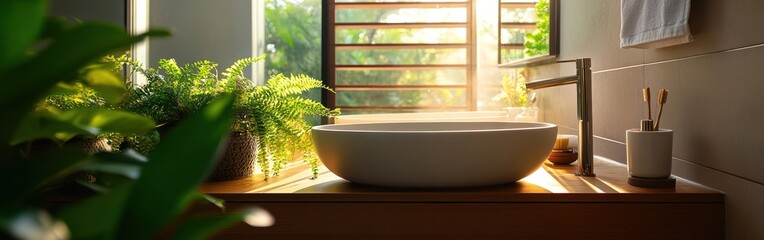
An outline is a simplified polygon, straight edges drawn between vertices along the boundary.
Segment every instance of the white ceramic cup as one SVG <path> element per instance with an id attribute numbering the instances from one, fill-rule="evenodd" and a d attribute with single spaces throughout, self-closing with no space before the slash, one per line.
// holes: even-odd
<path id="1" fill-rule="evenodd" d="M 671 173 L 672 151 L 673 131 L 668 129 L 661 129 L 657 131 L 641 131 L 638 129 L 628 129 L 626 133 L 627 159 L 627 169 L 630 176 L 642 178 L 668 178 Z"/>

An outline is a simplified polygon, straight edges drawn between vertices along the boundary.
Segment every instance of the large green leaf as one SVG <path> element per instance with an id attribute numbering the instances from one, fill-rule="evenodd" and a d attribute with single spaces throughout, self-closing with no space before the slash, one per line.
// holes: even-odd
<path id="1" fill-rule="evenodd" d="M 124 184 L 118 186 L 102 194 L 97 195 L 84 201 L 64 208 L 59 212 L 58 217 L 65 221 L 69 226 L 73 239 L 111 238 L 115 234 L 124 208 L 124 204 L 134 183 L 133 181 L 122 181 Z M 137 179 L 140 174 L 140 166 L 146 162 L 146 158 L 132 151 L 128 150 L 117 154 L 111 153 L 98 153 L 92 156 L 93 160 L 87 162 L 80 167 L 80 169 L 90 170 L 97 177 L 98 181 L 102 181 L 103 176 L 98 173 L 110 173 L 128 177 L 132 179 Z"/>
<path id="2" fill-rule="evenodd" d="M 108 239 L 113 238 L 119 226 L 119 222 L 123 214 L 125 205 L 131 190 L 133 189 L 133 183 L 129 183 L 105 193 L 97 195 L 86 200 L 64 208 L 58 213 L 58 217 L 66 222 L 69 227 L 71 233 L 72 239 Z"/>
<path id="3" fill-rule="evenodd" d="M 12 145 L 36 139 L 55 139 L 61 141 L 65 141 L 77 135 L 92 135 L 104 132 L 121 133 L 144 133 L 153 129 L 156 125 L 152 119 L 134 113 L 100 108 L 89 108 L 77 109 L 61 112 L 43 108 L 39 109 L 37 113 L 27 116 L 19 125 L 11 142 Z"/>
<path id="4" fill-rule="evenodd" d="M 232 214 L 205 216 L 197 217 L 188 220 L 179 227 L 175 232 L 174 239 L 192 240 L 199 239 L 207 239 L 217 232 L 227 227 L 239 222 L 244 221 L 254 227 L 266 227 L 273 224 L 273 217 L 266 211 L 260 208 L 251 208 L 249 209 L 245 209 Z"/>
<path id="5" fill-rule="evenodd" d="M 115 104 L 121 102 L 124 97 L 126 90 L 125 82 L 108 69 L 97 68 L 88 71 L 85 74 L 84 78 L 88 85 L 92 88 L 110 104 Z"/>
<path id="6" fill-rule="evenodd" d="M 141 175 L 129 197 L 120 228 L 119 237 L 126 239 L 145 239 L 150 238 L 174 216 L 180 213 L 185 207 L 183 203 L 187 197 L 206 177 L 221 149 L 224 140 L 230 129 L 232 110 L 233 97 L 228 94 L 216 100 L 181 124 L 165 139 L 161 142 L 152 155 L 151 160 L 143 167 Z"/>
<path id="7" fill-rule="evenodd" d="M 3 36 L 0 39 L 0 74 L 23 59 L 27 49 L 36 38 L 41 30 L 45 19 L 46 1 L 42 0 L 4 0 L 0 2 L 0 32 Z"/>
<path id="8" fill-rule="evenodd" d="M 150 35 L 167 35 L 162 31 L 152 31 L 136 36 L 130 36 L 120 27 L 108 24 L 85 22 L 61 33 L 48 47 L 43 50 L 34 58 L 2 75 L 2 79 L 6 81 L 7 87 L 2 90 L 1 99 L 37 99 L 42 93 L 33 94 L 30 98 L 28 91 L 40 92 L 42 89 L 47 90 L 58 81 L 69 80 L 61 77 L 71 76 L 88 64 L 111 52 L 124 49 Z"/>
<path id="9" fill-rule="evenodd" d="M 15 130 L 14 138 L 9 142 L 13 145 L 37 139 L 57 139 L 63 141 L 65 141 L 78 134 L 87 135 L 94 135 L 99 133 L 98 129 L 90 128 L 91 129 L 81 127 L 68 122 L 62 121 L 55 117 L 49 117 L 39 116 L 33 113 L 26 115 Z"/>
<path id="10" fill-rule="evenodd" d="M 68 29 L 74 26 L 68 22 L 66 17 L 62 16 L 48 16 L 45 20 L 44 27 L 40 33 L 38 39 L 52 39 L 57 37 Z"/>
<path id="11" fill-rule="evenodd" d="M 142 165 L 146 163 L 146 158 L 138 153 L 130 149 L 126 149 L 119 153 L 97 153 L 92 156 L 93 160 L 83 165 L 80 169 L 90 171 L 114 174 L 120 175 L 134 180 L 138 179 L 140 175 Z"/>
<path id="12" fill-rule="evenodd" d="M 134 113 L 116 110 L 112 110 L 99 108 L 86 108 L 84 109 L 76 109 L 63 112 L 60 116 L 59 120 L 69 122 L 81 127 L 91 127 L 99 129 L 103 132 L 124 133 L 145 133 L 153 129 L 156 125 L 152 119 Z"/>
<path id="13" fill-rule="evenodd" d="M 58 34 L 57 38 L 52 43 L 33 58 L 5 72 L 0 72 L 0 81 L 5 85 L 0 90 L 0 109 L 4 114 L 0 121 L 0 143 L 5 143 L 9 141 L 21 117 L 58 82 L 67 80 L 88 64 L 115 50 L 126 48 L 150 35 L 154 36 L 167 35 L 165 31 L 152 31 L 136 36 L 130 36 L 120 27 L 106 24 L 94 23 L 83 23 Z"/>
<path id="14" fill-rule="evenodd" d="M 180 204 L 183 205 L 188 205 L 194 202 L 206 202 L 211 204 L 219 208 L 224 212 L 225 210 L 225 201 L 222 199 L 216 198 L 208 194 L 202 192 L 198 190 L 194 191 L 192 191 L 188 193 L 188 195 L 184 198 Z"/>
<path id="15" fill-rule="evenodd" d="M 4 197 L 0 198 L 0 208 L 10 207 L 26 198 L 46 184 L 73 171 L 88 159 L 83 153 L 71 151 L 55 151 L 48 154 L 32 157 L 32 158 L 14 162 L 0 168 L 0 184 L 2 184 L 0 191 Z"/>
<path id="16" fill-rule="evenodd" d="M 69 239 L 69 230 L 64 222 L 57 219 L 52 218 L 48 212 L 40 209 L 36 209 L 29 207 L 25 207 L 15 211 L 0 214 L 0 227 L 14 239 Z"/>
<path id="17" fill-rule="evenodd" d="M 63 82 L 59 82 L 52 88 L 48 94 L 51 95 L 69 95 L 78 93 L 78 89 L 77 88 L 74 84 Z"/>

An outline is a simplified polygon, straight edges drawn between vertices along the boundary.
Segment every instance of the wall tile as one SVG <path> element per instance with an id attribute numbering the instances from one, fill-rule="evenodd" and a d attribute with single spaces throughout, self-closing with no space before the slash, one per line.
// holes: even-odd
<path id="1" fill-rule="evenodd" d="M 575 85 L 565 85 L 567 86 L 562 86 L 538 90 L 537 91 L 539 99 L 538 107 L 544 111 L 541 111 L 543 121 L 552 123 L 569 128 L 576 129 L 578 125 L 576 105 L 576 92 Z"/>
<path id="2" fill-rule="evenodd" d="M 641 96 L 641 90 L 643 86 L 643 67 L 637 67 L 608 72 L 595 73 L 592 77 L 593 119 L 593 130 L 595 135 L 625 143 L 625 130 L 638 127 L 639 120 L 645 118 L 646 112 Z M 540 108 L 544 109 L 543 120 L 570 128 L 577 129 L 578 123 L 577 119 L 576 90 L 574 85 L 539 90 L 540 102 Z"/>
<path id="3" fill-rule="evenodd" d="M 635 67 L 593 74 L 592 99 L 593 97 L 593 130 L 595 135 L 625 143 L 625 130 L 639 127 L 639 121 L 646 118 L 646 107 L 642 101 L 643 75 L 644 71 L 644 67 Z"/>
<path id="4" fill-rule="evenodd" d="M 613 160 L 621 163 L 626 165 L 626 148 L 624 143 L 615 142 L 610 140 L 603 139 L 595 136 L 593 148 L 594 148 L 595 155 Z M 597 172 L 597 168 L 595 165 L 595 173 Z"/>
<path id="5" fill-rule="evenodd" d="M 693 35 L 693 42 L 686 44 L 652 50 L 645 50 L 645 59 L 647 63 L 679 58 L 701 54 L 726 50 L 764 43 L 764 32 L 756 23 L 764 22 L 764 15 L 762 11 L 764 7 L 764 1 L 754 0 L 720 1 L 697 0 L 691 2 L 691 7 L 689 24 Z"/>
<path id="6" fill-rule="evenodd" d="M 661 127 L 674 129 L 674 156 L 705 166 L 764 183 L 764 162 L 759 151 L 764 148 L 764 106 L 764 95 L 761 91 L 764 87 L 764 69 L 761 65 L 764 60 L 764 46 L 745 50 L 715 54 L 673 62 L 657 64 L 647 66 L 645 78 L 648 86 L 668 89 L 670 94 L 665 109 Z"/>
<path id="7" fill-rule="evenodd" d="M 643 62 L 643 50 L 637 49 L 620 49 L 620 1 L 604 0 L 590 0 L 588 1 L 561 1 L 561 25 L 560 34 L 561 38 L 560 59 L 570 59 L 586 57 L 592 58 L 592 70 L 595 71 L 635 65 Z"/>

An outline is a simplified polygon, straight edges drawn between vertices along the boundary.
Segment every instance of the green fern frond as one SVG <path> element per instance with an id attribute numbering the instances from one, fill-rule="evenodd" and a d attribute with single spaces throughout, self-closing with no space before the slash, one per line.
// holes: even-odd
<path id="1" fill-rule="evenodd" d="M 225 81 L 239 81 L 240 78 L 243 78 L 243 69 L 250 65 L 261 61 L 265 59 L 266 55 L 263 54 L 255 58 L 245 58 L 235 61 L 231 66 L 224 70 L 223 75 Z"/>
<path id="2" fill-rule="evenodd" d="M 158 69 L 164 71 L 166 75 L 171 78 L 175 79 L 179 79 L 183 76 L 182 70 L 183 69 L 179 68 L 175 60 L 176 59 L 160 59 L 158 62 Z"/>
<path id="3" fill-rule="evenodd" d="M 135 80 L 131 77 L 137 72 L 147 76 L 143 64 L 136 60 L 133 60 L 129 55 L 129 51 L 119 56 L 109 55 L 101 59 L 101 63 L 107 65 L 110 70 L 115 73 L 121 75 L 125 69 L 129 69 L 129 72 L 126 73 L 125 82 L 126 86 L 129 86 L 126 97 L 132 96 L 131 92 L 136 85 Z"/>
<path id="4" fill-rule="evenodd" d="M 265 88 L 280 96 L 298 95 L 313 89 L 330 89 L 323 85 L 323 83 L 319 80 L 317 80 L 306 75 L 292 75 L 289 77 L 287 77 L 282 74 L 278 74 L 271 77 L 266 83 Z"/>
<path id="5" fill-rule="evenodd" d="M 252 107 L 251 111 L 255 112 L 258 119 L 257 135 L 260 140 L 260 146 L 265 149 L 270 159 L 270 165 L 261 165 L 261 168 L 271 167 L 266 171 L 274 177 L 290 160 L 295 159 L 295 154 L 301 153 L 304 160 L 308 162 L 314 170 L 317 165 L 317 159 L 307 159 L 313 151 L 312 141 L 310 135 L 310 126 L 305 120 L 306 115 L 328 115 L 338 112 L 328 110 L 319 103 L 315 101 L 295 96 L 300 91 L 284 92 L 291 87 L 302 84 L 309 81 L 298 82 L 298 78 L 287 78 L 282 75 L 271 77 L 277 80 L 263 86 L 257 86 L 249 97 L 251 103 L 247 105 Z M 313 82 L 309 82 L 310 87 L 320 85 Z"/>
<path id="6" fill-rule="evenodd" d="M 200 61 L 194 62 L 190 64 L 184 65 L 182 69 L 183 73 L 187 79 L 191 81 L 208 80 L 217 80 L 217 69 L 218 64 L 211 62 L 207 60 Z"/>

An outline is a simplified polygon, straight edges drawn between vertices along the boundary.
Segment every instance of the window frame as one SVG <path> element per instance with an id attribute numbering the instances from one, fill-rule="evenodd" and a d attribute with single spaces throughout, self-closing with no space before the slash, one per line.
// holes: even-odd
<path id="1" fill-rule="evenodd" d="M 560 26 L 560 0 L 550 0 L 549 44 L 549 53 L 545 55 L 534 56 L 522 59 L 514 60 L 507 62 L 503 61 L 503 57 L 501 51 L 503 49 L 525 49 L 524 44 L 506 44 L 502 42 L 502 29 L 517 28 L 536 28 L 536 23 L 532 23 L 531 27 L 529 23 L 508 22 L 504 22 L 501 17 L 502 15 L 502 9 L 513 8 L 510 6 L 522 6 L 528 3 L 517 3 L 503 2 L 502 0 L 498 0 L 498 23 L 499 28 L 498 35 L 498 50 L 497 63 L 500 68 L 513 68 L 530 64 L 547 62 L 551 59 L 556 59 L 560 52 L 560 36 L 559 32 Z"/>
<path id="2" fill-rule="evenodd" d="M 322 78 L 325 85 L 337 92 L 345 90 L 410 90 L 447 89 L 464 89 L 466 94 L 466 106 L 337 106 L 335 94 L 327 90 L 322 90 L 322 103 L 329 108 L 373 110 L 453 110 L 473 111 L 477 109 L 476 59 L 477 60 L 475 5 L 475 0 L 465 0 L 463 2 L 338 2 L 334 0 L 323 1 L 322 12 Z M 384 44 L 337 44 L 335 38 L 336 30 L 342 28 L 443 28 L 445 27 L 464 27 L 467 34 L 466 43 Z M 464 69 L 466 73 L 466 81 L 464 85 L 411 85 L 407 86 L 393 85 L 336 85 L 336 79 L 337 71 L 350 69 L 366 70 L 429 69 L 439 70 L 456 69 Z M 465 64 L 412 64 L 390 65 L 336 65 L 336 50 L 366 49 L 416 49 L 416 48 L 439 49 L 466 49 L 466 55 Z M 337 9 L 364 9 L 385 8 L 389 9 L 412 8 L 437 8 L 440 7 L 464 7 L 466 11 L 466 22 L 430 23 L 337 23 L 335 18 Z M 325 119 L 325 123 L 329 121 Z"/>

